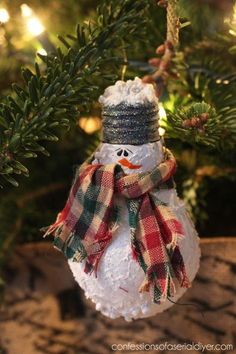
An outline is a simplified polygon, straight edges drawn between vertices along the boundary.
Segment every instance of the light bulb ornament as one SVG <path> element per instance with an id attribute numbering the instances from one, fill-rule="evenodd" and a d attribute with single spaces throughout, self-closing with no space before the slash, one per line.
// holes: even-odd
<path id="1" fill-rule="evenodd" d="M 96 309 L 111 318 L 124 317 L 126 321 L 155 315 L 172 306 L 190 286 L 198 270 L 200 254 L 198 236 L 182 201 L 178 198 L 174 187 L 173 176 L 176 169 L 176 162 L 172 153 L 164 148 L 159 133 L 158 101 L 152 85 L 143 83 L 141 79 L 137 78 L 135 80 L 119 81 L 114 85 L 107 88 L 99 100 L 102 105 L 103 127 L 102 141 L 99 147 L 91 157 L 77 169 L 73 184 L 65 207 L 58 215 L 56 222 L 49 227 L 45 235 L 54 234 L 54 246 L 64 253 L 76 280 L 84 290 L 86 296 L 96 304 Z"/>

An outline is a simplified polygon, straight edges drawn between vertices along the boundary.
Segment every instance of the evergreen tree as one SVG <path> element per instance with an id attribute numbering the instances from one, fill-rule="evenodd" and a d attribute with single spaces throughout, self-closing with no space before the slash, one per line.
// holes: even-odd
<path id="1" fill-rule="evenodd" d="M 210 231 L 211 221 L 207 230 L 201 224 L 208 215 L 217 215 L 216 202 L 226 205 L 220 216 L 229 218 L 232 214 L 227 198 L 234 202 L 236 193 L 231 191 L 235 184 L 236 102 L 235 66 L 236 40 L 236 8 L 233 1 L 189 0 L 142 0 L 136 1 L 128 0 L 74 1 L 54 1 L 32 0 L 23 5 L 17 0 L 5 0 L 0 11 L 0 45 L 1 49 L 0 70 L 0 183 L 2 187 L 0 203 L 0 263 L 4 260 L 15 242 L 26 242 L 40 239 L 39 227 L 50 223 L 59 209 L 63 206 L 73 173 L 72 165 L 82 162 L 98 143 L 98 133 L 88 134 L 88 123 L 94 130 L 100 113 L 97 100 L 104 88 L 119 79 L 129 79 L 137 75 L 155 84 L 166 114 L 162 117 L 161 124 L 165 131 L 166 144 L 175 152 L 179 163 L 177 178 L 180 194 L 188 204 L 201 232 Z M 212 196 L 215 190 L 212 186 L 223 191 L 217 194 L 221 201 Z M 228 234 L 235 232 L 231 223 L 228 230 Z M 208 208 L 206 202 L 208 198 L 212 207 Z M 166 10 L 170 16 L 166 22 Z M 28 180 L 21 176 L 29 176 Z"/>

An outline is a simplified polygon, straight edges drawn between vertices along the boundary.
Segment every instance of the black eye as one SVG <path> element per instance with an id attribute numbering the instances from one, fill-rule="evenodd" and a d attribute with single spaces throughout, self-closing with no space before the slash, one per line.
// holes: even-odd
<path id="1" fill-rule="evenodd" d="M 124 151 L 124 156 L 127 157 L 129 155 L 127 151 L 125 149 Z"/>
<path id="2" fill-rule="evenodd" d="M 123 151 L 124 150 L 120 150 L 117 152 L 117 156 L 121 156 Z"/>

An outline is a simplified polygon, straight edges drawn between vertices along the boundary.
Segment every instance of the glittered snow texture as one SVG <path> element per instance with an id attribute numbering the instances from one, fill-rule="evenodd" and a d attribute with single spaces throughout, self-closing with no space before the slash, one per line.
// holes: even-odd
<path id="1" fill-rule="evenodd" d="M 158 100 L 156 96 L 155 91 L 152 84 L 147 84 L 142 82 L 141 78 L 136 77 L 134 80 L 122 81 L 117 81 L 115 85 L 107 87 L 103 95 L 99 97 L 99 102 L 104 106 L 117 105 L 121 103 L 126 103 L 134 106 L 139 104 L 154 103 L 158 104 Z"/>
<path id="2" fill-rule="evenodd" d="M 99 264 L 97 279 L 94 274 L 89 275 L 84 272 L 84 264 L 75 262 L 69 261 L 69 265 L 77 282 L 84 289 L 86 297 L 90 298 L 96 305 L 96 309 L 100 311 L 105 315 L 112 318 L 116 318 L 122 316 L 128 321 L 134 319 L 152 316 L 165 310 L 174 304 L 168 300 L 160 305 L 152 302 L 153 292 L 140 294 L 138 290 L 145 276 L 143 271 L 137 262 L 133 259 L 131 253 L 128 219 L 128 213 L 123 199 L 116 198 L 116 201 L 120 207 L 122 223 L 116 231 L 112 241 L 104 253 Z M 199 240 L 194 227 L 187 214 L 183 202 L 178 198 L 174 189 L 170 190 L 163 190 L 157 193 L 158 197 L 169 205 L 176 214 L 182 223 L 185 231 L 185 238 L 179 241 L 179 246 L 183 256 L 188 277 L 192 282 L 198 270 L 200 257 Z M 146 171 L 151 169 L 162 161 L 162 146 L 160 142 L 146 144 L 141 146 L 101 144 L 100 149 L 95 153 L 96 161 L 103 164 L 117 162 L 120 158 L 117 154 L 117 149 L 129 148 L 129 161 L 134 164 L 138 164 L 142 163 L 142 167 L 134 172 L 138 173 Z M 186 289 L 180 287 L 176 294 L 171 300 L 175 302 L 182 296 Z M 133 172 L 127 168 L 123 170 L 128 174 Z"/>

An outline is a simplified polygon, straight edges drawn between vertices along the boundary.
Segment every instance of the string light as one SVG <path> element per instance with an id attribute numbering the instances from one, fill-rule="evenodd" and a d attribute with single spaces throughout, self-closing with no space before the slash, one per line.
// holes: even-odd
<path id="1" fill-rule="evenodd" d="M 46 54 L 47 56 L 47 51 L 43 48 L 41 48 L 37 50 L 37 53 L 45 56 Z"/>
<path id="2" fill-rule="evenodd" d="M 100 118 L 95 116 L 90 116 L 92 117 L 81 117 L 79 120 L 79 124 L 80 128 L 86 132 L 88 134 L 92 134 L 97 131 L 101 128 L 101 120 Z"/>
<path id="3" fill-rule="evenodd" d="M 235 25 L 236 23 L 236 3 L 233 7 L 233 13 L 232 20 L 232 24 Z"/>
<path id="4" fill-rule="evenodd" d="M 33 10 L 26 4 L 22 4 L 21 7 L 21 12 L 23 17 L 29 17 L 33 15 Z"/>
<path id="5" fill-rule="evenodd" d="M 236 36 L 236 33 L 234 29 L 235 29 L 236 25 L 236 3 L 233 8 L 233 12 L 232 16 L 228 17 L 224 19 L 224 22 L 229 25 L 230 28 L 228 32 L 230 32 L 228 33 L 234 36 Z"/>
<path id="6" fill-rule="evenodd" d="M 4 23 L 8 22 L 10 17 L 8 11 L 4 8 L 0 8 L 0 23 Z"/>
<path id="7" fill-rule="evenodd" d="M 166 112 L 162 103 L 159 103 L 159 114 L 160 120 L 164 120 L 166 117 Z"/>
<path id="8" fill-rule="evenodd" d="M 26 4 L 22 4 L 21 6 L 21 10 L 22 16 L 26 19 L 26 23 L 28 31 L 32 34 L 30 35 L 36 36 L 36 37 L 43 33 L 45 30 L 45 28 L 41 22 L 34 14 L 33 10 Z"/>
<path id="9" fill-rule="evenodd" d="M 27 19 L 27 27 L 30 33 L 34 36 L 38 36 L 42 33 L 43 33 L 45 29 L 44 27 L 38 18 L 34 17 Z"/>
<path id="10" fill-rule="evenodd" d="M 167 116 L 166 117 L 166 112 L 162 103 L 159 103 L 159 123 L 162 124 L 165 120 Z M 165 133 L 165 129 L 163 127 L 159 127 L 158 129 L 160 137 L 163 137 Z"/>
<path id="11" fill-rule="evenodd" d="M 164 128 L 160 127 L 159 126 L 158 130 L 160 137 L 163 137 L 165 133 L 166 132 Z"/>
<path id="12" fill-rule="evenodd" d="M 234 36 L 236 36 L 236 32 L 234 30 L 230 29 L 229 31 L 229 35 L 230 34 Z"/>

